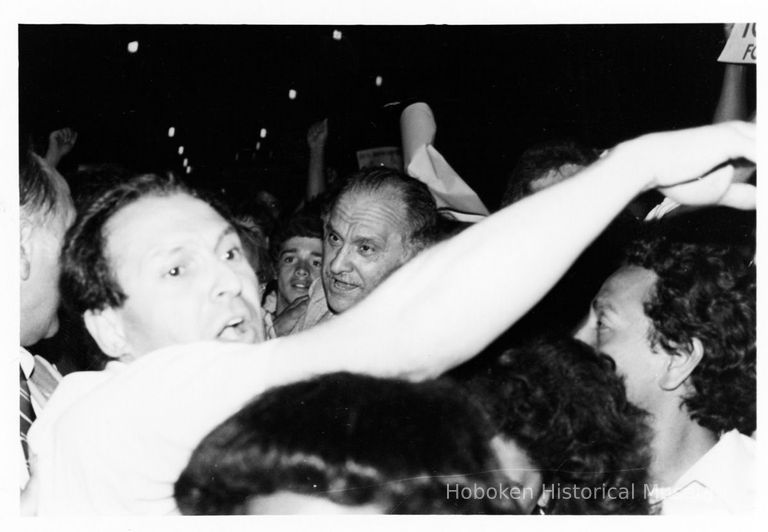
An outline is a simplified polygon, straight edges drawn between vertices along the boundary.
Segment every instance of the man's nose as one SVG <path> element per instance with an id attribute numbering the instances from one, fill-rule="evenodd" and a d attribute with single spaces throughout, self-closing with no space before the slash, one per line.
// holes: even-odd
<path id="1" fill-rule="evenodd" d="M 572 334 L 573 338 L 581 341 L 594 348 L 597 348 L 597 339 L 596 328 L 590 313 L 583 317 L 579 324 L 573 329 Z"/>
<path id="2" fill-rule="evenodd" d="M 350 271 L 350 249 L 345 245 L 336 249 L 333 253 L 330 264 L 330 272 L 334 274 L 342 273 Z"/>
<path id="3" fill-rule="evenodd" d="M 240 294 L 242 290 L 242 281 L 240 277 L 228 262 L 218 260 L 212 265 L 213 283 L 213 288 L 212 293 L 214 297 L 231 296 L 235 296 Z"/>
<path id="4" fill-rule="evenodd" d="M 300 261 L 297 265 L 296 270 L 295 268 L 294 274 L 296 277 L 303 278 L 309 277 L 310 273 L 310 269 L 309 264 L 305 261 Z"/>

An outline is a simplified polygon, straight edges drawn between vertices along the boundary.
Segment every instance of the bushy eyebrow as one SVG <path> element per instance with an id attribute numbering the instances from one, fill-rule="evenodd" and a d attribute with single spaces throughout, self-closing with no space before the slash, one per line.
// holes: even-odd
<path id="1" fill-rule="evenodd" d="M 368 245 L 372 247 L 383 247 L 383 242 L 380 243 L 378 240 L 371 237 L 358 237 L 353 240 L 354 245 L 357 246 L 364 245 Z"/>
<path id="2" fill-rule="evenodd" d="M 370 243 L 375 245 L 380 248 L 386 246 L 387 239 L 386 235 L 368 234 L 370 235 L 359 235 L 355 237 L 353 241 L 355 245 Z M 325 225 L 325 236 L 327 237 L 330 232 L 335 233 L 341 240 L 345 240 L 333 226 L 329 220 Z"/>

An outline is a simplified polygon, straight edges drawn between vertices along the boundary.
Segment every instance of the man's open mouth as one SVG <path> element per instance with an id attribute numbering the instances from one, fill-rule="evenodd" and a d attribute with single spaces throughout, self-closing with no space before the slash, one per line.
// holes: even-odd
<path id="1" fill-rule="evenodd" d="M 247 326 L 245 319 L 242 316 L 229 320 L 217 335 L 217 340 L 230 341 L 245 341 L 244 339 L 250 335 L 251 328 Z"/>
<path id="2" fill-rule="evenodd" d="M 347 292 L 352 291 L 358 288 L 358 285 L 345 282 L 335 278 L 331 278 L 331 286 L 333 290 L 340 292 Z"/>

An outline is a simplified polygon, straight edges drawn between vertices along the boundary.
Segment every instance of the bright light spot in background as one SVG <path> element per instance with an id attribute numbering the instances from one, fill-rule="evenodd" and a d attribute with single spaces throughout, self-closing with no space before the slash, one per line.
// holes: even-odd
<path id="1" fill-rule="evenodd" d="M 192 169 L 191 165 L 190 167 L 189 165 L 186 169 L 186 173 L 189 174 L 191 173 Z"/>
<path id="2" fill-rule="evenodd" d="M 189 162 L 188 163 L 188 158 L 184 158 L 182 163 L 184 167 L 187 167 Z"/>
<path id="3" fill-rule="evenodd" d="M 293 100 L 296 98 L 297 94 L 297 93 L 294 89 L 290 89 L 288 94 L 289 98 L 289 99 Z"/>
<path id="4" fill-rule="evenodd" d="M 178 149 L 178 154 L 181 155 L 184 153 L 184 146 L 179 146 Z"/>
<path id="5" fill-rule="evenodd" d="M 261 128 L 260 133 L 260 138 L 266 138 L 267 134 L 267 132 L 266 128 Z"/>
<path id="6" fill-rule="evenodd" d="M 377 76 L 375 79 L 375 84 L 378 88 L 379 87 L 382 85 L 383 80 L 382 76 Z"/>
<path id="7" fill-rule="evenodd" d="M 139 45 L 139 41 L 132 41 L 128 43 L 127 48 L 128 52 L 131 53 L 136 53 L 138 49 Z"/>
<path id="8" fill-rule="evenodd" d="M 342 38 L 342 32 L 339 30 L 334 30 L 333 33 L 333 39 L 337 41 L 340 41 Z"/>
<path id="9" fill-rule="evenodd" d="M 168 132 L 168 137 L 174 137 L 175 133 L 175 127 L 171 126 L 173 127 L 169 127 Z"/>
<path id="10" fill-rule="evenodd" d="M 259 142 L 257 142 L 255 147 L 257 151 L 260 149 L 261 145 L 261 143 Z"/>

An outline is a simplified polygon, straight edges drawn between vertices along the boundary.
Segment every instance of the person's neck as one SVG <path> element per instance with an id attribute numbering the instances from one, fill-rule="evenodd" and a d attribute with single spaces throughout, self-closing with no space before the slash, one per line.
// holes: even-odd
<path id="1" fill-rule="evenodd" d="M 276 292 L 276 298 L 275 315 L 278 316 L 291 304 L 277 291 Z"/>
<path id="2" fill-rule="evenodd" d="M 665 411 L 656 416 L 652 422 L 652 427 L 654 434 L 651 444 L 652 456 L 649 478 L 652 483 L 662 487 L 670 487 L 703 456 L 717 443 L 717 434 L 703 427 L 690 418 L 686 408 L 677 404 L 669 405 Z"/>

